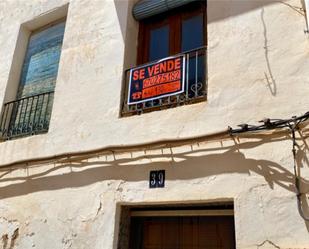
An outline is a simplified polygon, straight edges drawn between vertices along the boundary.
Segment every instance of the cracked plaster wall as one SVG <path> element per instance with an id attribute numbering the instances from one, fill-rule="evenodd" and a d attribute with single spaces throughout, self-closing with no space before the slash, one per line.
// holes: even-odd
<path id="1" fill-rule="evenodd" d="M 86 160 L 6 169 L 1 170 L 0 189 L 0 232 L 2 237 L 7 235 L 9 240 L 18 228 L 18 236 L 15 242 L 15 248 L 117 248 L 120 217 L 119 210 L 121 205 L 166 204 L 185 203 L 208 203 L 226 201 L 234 201 L 236 237 L 237 248 L 271 248 L 272 244 L 282 248 L 308 248 L 309 243 L 308 232 L 308 224 L 299 216 L 293 182 L 293 161 L 291 155 L 291 140 L 284 135 L 273 135 L 271 139 L 241 138 L 236 142 L 231 140 L 208 142 L 160 150 L 148 150 L 141 152 L 107 154 Z M 162 189 L 148 189 L 149 171 L 154 169 L 166 169 L 166 187 Z M 298 160 L 302 162 L 302 173 L 301 177 L 302 191 L 309 192 L 307 156 L 299 153 Z M 308 201 L 303 207 L 307 215 L 309 215 Z M 303 149 L 304 141 L 298 138 L 298 142 Z M 287 155 L 283 159 L 282 154 Z"/>
<path id="2" fill-rule="evenodd" d="M 283 118 L 306 112 L 308 107 L 307 91 L 309 82 L 309 38 L 302 32 L 306 28 L 301 1 L 296 0 L 282 1 L 263 0 L 251 1 L 208 1 L 208 98 L 207 102 L 122 119 L 118 117 L 120 99 L 122 71 L 134 63 L 137 25 L 131 18 L 130 9 L 133 2 L 104 0 L 34 0 L 30 1 L 2 0 L 0 4 L 0 32 L 0 63 L 0 103 L 4 98 L 12 60 L 20 25 L 69 2 L 69 10 L 57 83 L 50 131 L 46 134 L 0 143 L 0 164 L 22 159 L 26 159 L 72 151 L 80 151 L 115 144 L 124 144 L 151 141 L 159 138 L 180 137 L 208 133 L 245 122 L 252 123 L 265 117 Z M 309 248 L 309 226 L 298 214 L 293 177 L 291 142 L 287 136 L 275 135 L 268 138 L 242 139 L 238 145 L 232 140 L 212 142 L 178 148 L 102 156 L 83 161 L 16 167 L 0 170 L 0 248 L 88 249 L 117 248 L 119 213 L 116 208 L 123 204 L 170 203 L 201 203 L 219 201 L 234 201 L 237 248 Z M 151 169 L 165 169 L 167 179 L 165 189 L 148 190 L 148 174 Z M 301 148 L 298 153 L 299 162 L 302 166 L 302 191 L 308 192 L 308 175 L 307 144 L 299 137 Z M 304 207 L 308 216 L 308 207 Z"/>

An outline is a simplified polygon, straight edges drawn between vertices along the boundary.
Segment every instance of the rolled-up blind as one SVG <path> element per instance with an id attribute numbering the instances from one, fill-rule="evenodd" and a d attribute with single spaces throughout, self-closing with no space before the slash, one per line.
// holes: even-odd
<path id="1" fill-rule="evenodd" d="M 17 98 L 29 97 L 30 96 L 51 91 L 53 91 L 55 87 L 59 64 L 62 44 L 64 35 L 65 22 L 62 22 L 35 33 L 30 36 L 29 42 L 23 65 Z"/>
<path id="2" fill-rule="evenodd" d="M 152 16 L 168 11 L 187 4 L 192 2 L 203 1 L 201 0 L 141 0 L 135 4 L 132 11 L 133 13 L 134 18 L 139 21 Z"/>

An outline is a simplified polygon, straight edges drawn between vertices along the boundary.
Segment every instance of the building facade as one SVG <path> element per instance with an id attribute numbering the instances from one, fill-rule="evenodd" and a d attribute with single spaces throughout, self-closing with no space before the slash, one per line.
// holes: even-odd
<path id="1" fill-rule="evenodd" d="M 34 0 L 30 1 L 2 0 L 0 4 L 0 94 L 1 109 L 0 130 L 0 248 L 80 249 L 203 248 L 309 248 L 309 199 L 308 128 L 306 124 L 309 101 L 307 96 L 309 81 L 309 42 L 305 0 L 209 0 L 205 1 L 57 0 Z"/>

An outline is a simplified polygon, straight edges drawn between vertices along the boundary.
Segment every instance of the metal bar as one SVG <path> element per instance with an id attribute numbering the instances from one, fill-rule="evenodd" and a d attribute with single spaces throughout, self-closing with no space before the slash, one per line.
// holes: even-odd
<path id="1" fill-rule="evenodd" d="M 0 126 L 1 136 L 8 139 L 13 137 L 22 136 L 28 134 L 34 130 L 43 131 L 48 128 L 48 120 L 50 103 L 52 100 L 52 95 L 55 91 L 47 92 L 23 98 L 8 102 L 4 104 L 3 111 L 0 118 Z M 41 120 L 41 126 L 36 123 L 40 123 Z M 38 102 L 42 101 L 41 104 Z"/>
<path id="2" fill-rule="evenodd" d="M 186 66 L 186 99 L 188 99 L 189 95 L 188 90 L 189 92 L 189 61 L 190 57 L 188 52 L 186 60 L 187 65 Z"/>
<path id="3" fill-rule="evenodd" d="M 35 122 L 37 110 L 39 100 L 39 96 L 35 96 L 37 97 L 37 100 L 34 114 L 33 123 L 33 129 L 37 128 L 34 126 L 36 126 Z"/>
<path id="4" fill-rule="evenodd" d="M 203 94 L 206 95 L 207 91 L 207 79 L 208 69 L 207 58 L 207 54 L 205 50 L 205 53 L 202 55 L 204 56 L 203 63 L 204 63 L 203 66 L 204 70 L 203 77 Z"/>
<path id="5" fill-rule="evenodd" d="M 45 111 L 44 118 L 44 122 L 46 122 L 46 117 L 48 110 L 49 101 L 50 97 L 50 94 L 47 94 L 47 101 Z M 44 128 L 44 125 L 43 126 Z"/>
<path id="6" fill-rule="evenodd" d="M 29 101 L 31 98 L 27 98 L 26 100 L 26 102 L 27 100 L 24 114 L 23 118 L 22 127 L 22 130 L 25 124 L 25 121 L 27 114 L 28 105 Z"/>
<path id="7" fill-rule="evenodd" d="M 188 54 L 199 50 L 203 50 L 207 48 L 206 46 L 202 46 L 194 49 L 188 50 L 171 56 L 175 57 Z M 140 64 L 139 63 L 138 67 L 142 67 L 147 65 L 150 64 L 158 62 L 164 58 L 159 58 L 161 59 L 154 60 L 146 63 Z M 125 70 L 125 72 L 135 68 L 137 67 L 131 67 L 133 68 L 129 68 Z"/>
<path id="8" fill-rule="evenodd" d="M 8 105 L 12 106 L 12 112 L 11 117 L 9 123 L 9 128 L 7 129 L 12 130 L 12 126 L 14 126 L 13 121 L 15 121 L 15 120 L 17 116 L 16 106 L 17 102 L 14 102 Z"/>
<path id="9" fill-rule="evenodd" d="M 31 122 L 30 123 L 32 116 L 31 118 L 32 114 L 32 110 L 33 104 L 35 97 L 33 97 L 31 103 L 29 116 L 27 124 L 27 130 L 29 130 Z"/>
<path id="10" fill-rule="evenodd" d="M 223 210 L 218 209 L 220 210 L 169 210 L 141 211 L 131 211 L 130 214 L 131 217 L 166 217 L 185 216 L 233 216 L 234 214 L 234 210 L 229 209 Z"/>
<path id="11" fill-rule="evenodd" d="M 198 53 L 196 50 L 195 55 L 195 97 L 199 96 L 198 95 Z"/>
<path id="12" fill-rule="evenodd" d="M 5 129 L 6 121 L 9 109 L 9 105 L 4 105 L 4 108 L 1 120 L 1 125 L 0 129 L 3 130 Z"/>
<path id="13" fill-rule="evenodd" d="M 27 99 L 24 99 L 20 102 L 17 102 L 17 115 L 19 111 L 19 114 L 17 124 L 17 128 L 19 128 L 21 118 L 23 106 L 24 105 L 24 101 Z M 18 104 L 20 103 L 20 105 Z"/>
<path id="14" fill-rule="evenodd" d="M 38 122 L 39 124 L 41 120 L 41 116 L 44 103 L 45 95 L 42 95 L 38 97 L 42 97 L 41 96 L 43 97 L 42 101 L 42 105 L 40 107 L 40 113 L 38 117 Z"/>
<path id="15" fill-rule="evenodd" d="M 7 102 L 4 104 L 10 104 L 15 102 L 19 102 L 25 99 L 26 99 L 38 96 L 49 94 L 54 93 L 54 91 L 48 91 L 50 92 L 46 92 L 35 95 L 33 95 L 25 97 L 12 101 Z"/>

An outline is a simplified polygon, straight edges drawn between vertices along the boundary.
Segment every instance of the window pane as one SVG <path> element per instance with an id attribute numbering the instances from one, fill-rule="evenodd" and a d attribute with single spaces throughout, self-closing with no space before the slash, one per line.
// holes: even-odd
<path id="1" fill-rule="evenodd" d="M 197 54 L 189 58 L 188 69 L 188 96 L 189 98 L 193 98 L 202 95 L 203 87 L 205 80 L 205 59 L 204 55 L 197 55 Z"/>
<path id="2" fill-rule="evenodd" d="M 161 27 L 150 31 L 150 38 L 149 57 L 149 61 L 151 61 L 163 58 L 169 56 L 169 26 L 167 25 L 162 27 Z"/>
<path id="3" fill-rule="evenodd" d="M 203 46 L 203 15 L 201 14 L 202 15 L 195 16 L 182 22 L 182 41 L 181 48 L 182 52 L 186 51 Z"/>

